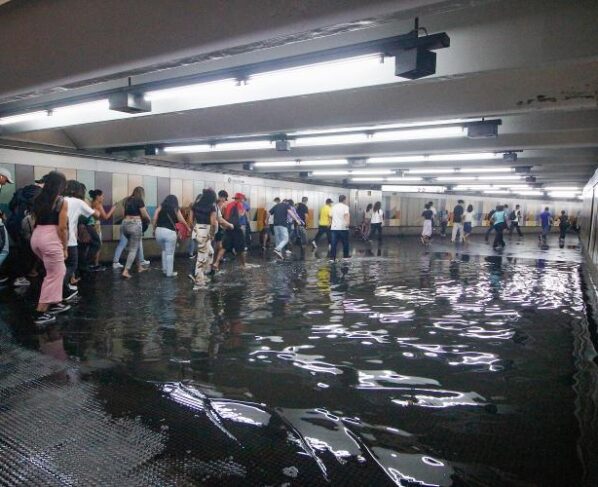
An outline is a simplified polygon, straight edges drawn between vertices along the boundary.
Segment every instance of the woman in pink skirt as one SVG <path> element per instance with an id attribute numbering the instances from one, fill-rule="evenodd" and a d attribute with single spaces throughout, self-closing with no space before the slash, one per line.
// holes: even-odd
<path id="1" fill-rule="evenodd" d="M 54 171 L 47 175 L 44 186 L 40 194 L 34 199 L 32 212 L 35 222 L 35 226 L 31 238 L 31 247 L 33 251 L 43 262 L 46 271 L 46 275 L 43 281 L 35 319 L 35 323 L 39 325 L 45 324 L 56 320 L 55 315 L 67 311 L 71 307 L 63 302 L 63 280 L 66 273 L 65 260 L 67 256 L 68 232 L 68 203 L 60 196 L 65 189 L 66 181 L 65 176 L 61 173 Z"/>

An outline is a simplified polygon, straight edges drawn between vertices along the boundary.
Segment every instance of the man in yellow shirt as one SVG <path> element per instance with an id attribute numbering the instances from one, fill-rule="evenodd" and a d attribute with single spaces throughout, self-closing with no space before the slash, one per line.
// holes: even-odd
<path id="1" fill-rule="evenodd" d="M 333 202 L 330 198 L 326 200 L 326 204 L 320 209 L 319 220 L 319 226 L 318 231 L 315 237 L 311 243 L 315 251 L 317 248 L 317 243 L 320 237 L 324 234 L 326 234 L 329 246 L 330 248 L 331 242 L 331 233 L 330 229 L 332 217 L 331 210 L 332 212 L 332 204 Z"/>

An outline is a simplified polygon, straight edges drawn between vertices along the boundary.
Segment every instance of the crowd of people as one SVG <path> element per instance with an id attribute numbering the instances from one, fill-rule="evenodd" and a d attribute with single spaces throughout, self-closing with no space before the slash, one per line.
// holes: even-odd
<path id="1" fill-rule="evenodd" d="M 495 234 L 492 246 L 495 251 L 505 248 L 504 234 L 506 230 L 511 237 L 515 231 L 519 237 L 524 237 L 519 224 L 524 223 L 520 205 L 518 203 L 513 210 L 509 211 L 508 204 L 499 204 L 485 216 L 489 224 L 485 236 L 485 241 L 489 242 L 490 235 L 494 230 Z M 452 229 L 451 242 L 456 243 L 466 243 L 473 230 L 475 221 L 475 214 L 473 205 L 469 204 L 466 208 L 464 200 L 459 200 L 452 213 Z M 437 217 L 441 236 L 446 238 L 446 229 L 450 220 L 448 212 L 444 211 L 439 215 L 434 208 L 432 201 L 424 204 L 424 209 L 422 213 L 423 223 L 421 240 L 424 245 L 430 245 Z M 540 233 L 538 237 L 540 244 L 546 244 L 548 234 L 556 220 L 547 206 L 540 215 Z M 560 247 L 564 246 L 566 234 L 572 225 L 565 210 L 562 210 L 558 218 L 559 238 Z"/>
<path id="2" fill-rule="evenodd" d="M 240 267 L 247 267 L 246 254 L 251 242 L 250 207 L 244 194 L 236 193 L 230 202 L 228 192 L 204 189 L 189 207 L 182 209 L 176 195 L 167 195 L 151 216 L 146 206 L 144 187 L 135 187 L 131 194 L 108 208 L 104 204 L 104 195 L 101 189 L 87 190 L 84 184 L 75 180 L 67 180 L 61 172 L 53 171 L 31 184 L 16 190 L 10 202 L 8 218 L 0 214 L 0 267 L 6 262 L 0 278 L 0 285 L 10 280 L 15 287 L 28 286 L 31 278 L 44 274 L 34 322 L 41 324 L 52 322 L 57 314 L 68 311 L 78 292 L 78 282 L 88 273 L 106 269 L 99 265 L 102 242 L 101 222 L 112 219 L 113 223 L 120 224 L 120 239 L 114 253 L 112 268 L 121 271 L 123 279 L 130 279 L 134 270 L 140 274 L 148 269 L 149 262 L 144 257 L 143 236 L 151 225 L 156 242 L 160 246 L 162 273 L 169 278 L 176 277 L 174 261 L 177 242 L 189 239 L 189 253 L 194 262 L 189 274 L 194 290 L 205 289 L 208 275 L 217 273 L 227 253 L 234 255 Z M 297 248 L 302 256 L 308 243 L 316 250 L 322 237 L 326 236 L 330 261 L 336 261 L 338 244 L 342 245 L 343 258 L 349 258 L 350 212 L 345 195 L 340 195 L 336 204 L 329 198 L 319 212 L 317 234 L 309 242 L 306 229 L 309 216 L 308 197 L 295 204 L 294 200 L 275 198 L 272 207 L 262 214 L 260 244 L 265 252 L 271 244 L 273 255 L 283 261 Z M 423 214 L 422 242 L 429 246 L 435 227 L 445 237 L 448 224 L 452 219 L 452 242 L 466 242 L 473 229 L 475 219 L 474 208 L 460 199 L 450 215 L 446 210 L 437 211 L 432 202 L 425 203 Z M 522 233 L 519 225 L 523 220 L 519 204 L 510 213 L 507 205 L 499 205 L 486 216 L 490 224 L 485 236 L 487 242 L 491 231 L 495 232 L 493 247 L 497 249 L 504 247 L 504 231 Z M 376 239 L 381 244 L 385 216 L 379 201 L 366 207 L 360 224 L 353 227 L 357 236 L 366 241 Z M 554 218 L 547 207 L 541 215 L 540 242 L 545 242 Z M 570 223 L 564 210 L 559 217 L 560 238 L 563 243 Z M 14 183 L 9 171 L 0 167 L 0 186 Z M 125 251 L 124 265 L 120 258 Z"/>

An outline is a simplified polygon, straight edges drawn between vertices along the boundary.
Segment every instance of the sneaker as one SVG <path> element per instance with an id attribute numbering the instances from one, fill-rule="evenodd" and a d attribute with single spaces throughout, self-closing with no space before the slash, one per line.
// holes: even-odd
<path id="1" fill-rule="evenodd" d="M 194 285 L 193 287 L 193 291 L 196 291 L 208 289 L 206 285 Z"/>
<path id="2" fill-rule="evenodd" d="M 77 286 L 72 284 L 69 284 L 67 285 L 69 290 L 72 291 L 78 291 L 78 287 Z"/>
<path id="3" fill-rule="evenodd" d="M 193 274 L 189 273 L 191 274 L 188 274 L 187 276 L 193 283 L 195 282 L 195 278 L 194 278 Z"/>
<path id="4" fill-rule="evenodd" d="M 53 315 L 63 313 L 71 309 L 71 306 L 67 304 L 63 303 L 58 303 L 53 305 L 48 309 L 47 313 Z"/>
<path id="5" fill-rule="evenodd" d="M 281 260 L 285 258 L 284 257 L 280 251 L 276 249 L 274 249 L 273 252 L 276 256 L 278 256 Z"/>
<path id="6" fill-rule="evenodd" d="M 148 266 L 150 265 L 150 261 L 148 260 L 144 260 L 139 263 L 143 266 Z"/>
<path id="7" fill-rule="evenodd" d="M 292 251 L 288 250 L 287 251 L 286 249 L 285 254 L 288 256 L 292 255 Z"/>
<path id="8" fill-rule="evenodd" d="M 42 325 L 54 322 L 56 321 L 56 317 L 55 316 L 48 313 L 37 312 L 37 314 L 33 322 L 37 325 Z"/>
<path id="9" fill-rule="evenodd" d="M 122 263 L 117 262 L 114 262 L 112 266 L 114 270 L 115 269 L 121 269 L 125 267 L 121 264 Z"/>
<path id="10" fill-rule="evenodd" d="M 20 278 L 16 278 L 13 284 L 16 287 L 20 287 L 29 286 L 31 282 L 24 277 L 18 277 Z"/>
<path id="11" fill-rule="evenodd" d="M 67 295 L 65 295 L 63 299 L 64 299 L 65 302 L 68 302 L 75 298 L 78 294 L 78 290 L 75 289 L 73 292 L 73 290 L 69 290 Z"/>
<path id="12" fill-rule="evenodd" d="M 1 285 L 7 282 L 8 281 L 8 277 L 2 277 L 4 278 L 0 278 L 0 285 Z"/>
<path id="13" fill-rule="evenodd" d="M 178 276 L 178 272 L 174 271 L 176 272 L 174 272 L 170 275 L 166 274 L 166 277 L 174 277 Z"/>
<path id="14" fill-rule="evenodd" d="M 194 260 L 192 259 L 196 259 L 197 255 L 196 257 L 196 254 L 192 255 L 189 255 L 189 259 Z"/>
<path id="15" fill-rule="evenodd" d="M 317 245 L 315 241 L 312 241 L 311 243 L 314 250 L 317 250 Z"/>

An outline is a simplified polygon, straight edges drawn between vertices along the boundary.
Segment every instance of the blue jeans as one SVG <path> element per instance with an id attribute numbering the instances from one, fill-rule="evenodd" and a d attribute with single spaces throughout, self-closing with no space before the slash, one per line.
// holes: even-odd
<path id="1" fill-rule="evenodd" d="M 348 230 L 332 230 L 332 246 L 330 254 L 330 258 L 335 261 L 336 255 L 337 245 L 340 240 L 343 245 L 343 257 L 346 258 L 350 257 L 349 250 L 349 234 Z"/>
<path id="2" fill-rule="evenodd" d="M 289 234 L 287 226 L 274 225 L 275 240 L 276 244 L 275 250 L 281 252 L 287 244 L 289 240 Z"/>
<path id="3" fill-rule="evenodd" d="M 176 231 L 163 227 L 157 227 L 155 233 L 156 242 L 158 243 L 162 250 L 161 256 L 162 260 L 162 271 L 169 277 L 173 275 L 174 261 L 174 257 L 177 240 L 177 235 Z"/>
<path id="4" fill-rule="evenodd" d="M 9 238 L 8 233 L 4 225 L 0 223 L 0 232 L 3 232 L 4 236 L 4 247 L 0 249 L 0 265 L 1 267 L 3 263 L 7 257 L 9 253 Z"/>
<path id="5" fill-rule="evenodd" d="M 127 237 L 124 235 L 122 226 L 121 224 L 120 233 L 120 239 L 114 254 L 113 263 L 118 263 L 120 260 L 122 254 L 127 245 L 128 241 Z M 140 261 L 144 261 L 143 240 L 141 240 L 139 248 L 138 255 Z"/>

